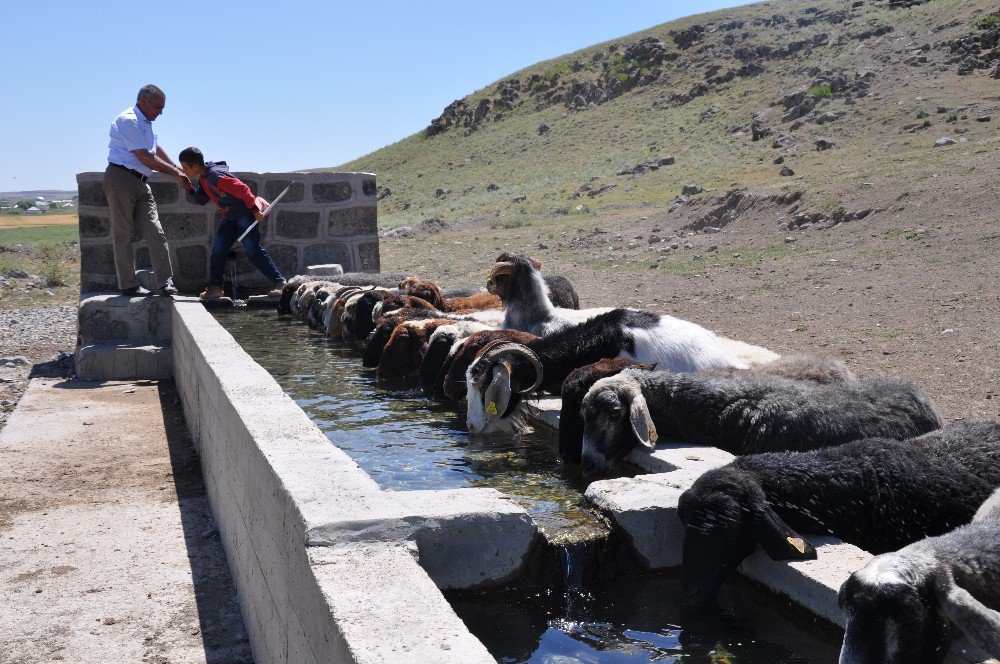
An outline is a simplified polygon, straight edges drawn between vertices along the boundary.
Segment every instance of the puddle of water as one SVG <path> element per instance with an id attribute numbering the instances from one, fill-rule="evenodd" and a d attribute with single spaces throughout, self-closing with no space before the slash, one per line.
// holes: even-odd
<path id="1" fill-rule="evenodd" d="M 297 320 L 255 310 L 217 310 L 212 313 L 254 360 L 264 367 L 318 426 L 332 442 L 345 451 L 384 489 L 403 490 L 491 487 L 501 491 L 523 506 L 551 540 L 584 539 L 606 535 L 605 525 L 587 508 L 582 494 L 586 486 L 578 467 L 564 465 L 558 457 L 556 433 L 546 430 L 523 436 L 470 436 L 462 413 L 456 412 L 454 404 L 432 402 L 421 393 L 415 379 L 388 381 L 361 367 L 361 350 L 335 344 Z"/>
<path id="2" fill-rule="evenodd" d="M 712 619 L 693 620 L 679 615 L 680 581 L 676 576 L 647 575 L 640 577 L 622 577 L 608 583 L 563 592 L 511 590 L 483 595 L 449 597 L 449 601 L 474 635 L 478 637 L 497 660 L 505 664 L 638 664 L 646 662 L 696 664 L 832 664 L 838 661 L 839 641 L 832 630 L 806 625 L 794 609 L 776 605 L 777 601 L 742 581 L 727 584 L 719 601 L 724 610 Z"/>

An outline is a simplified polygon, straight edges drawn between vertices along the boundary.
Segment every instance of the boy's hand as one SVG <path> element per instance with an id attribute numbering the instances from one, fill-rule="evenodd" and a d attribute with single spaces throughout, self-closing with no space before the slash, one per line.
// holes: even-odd
<path id="1" fill-rule="evenodd" d="M 264 220 L 264 213 L 259 210 L 253 210 L 253 215 L 256 220 L 256 221 L 261 222 Z"/>
<path id="2" fill-rule="evenodd" d="M 186 174 L 181 171 L 177 171 L 175 174 L 179 184 L 184 188 L 188 190 L 192 190 L 193 186 L 190 179 Z"/>

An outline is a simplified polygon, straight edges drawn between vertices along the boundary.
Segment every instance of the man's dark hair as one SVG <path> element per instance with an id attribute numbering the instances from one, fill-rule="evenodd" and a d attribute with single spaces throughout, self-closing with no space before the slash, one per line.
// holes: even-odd
<path id="1" fill-rule="evenodd" d="M 181 163 L 191 165 L 205 167 L 204 154 L 196 147 L 188 147 L 181 151 L 178 158 Z"/>
<path id="2" fill-rule="evenodd" d="M 136 104 L 144 100 L 144 99 L 161 98 L 166 98 L 164 93 L 157 85 L 149 84 L 142 87 L 137 94 Z"/>

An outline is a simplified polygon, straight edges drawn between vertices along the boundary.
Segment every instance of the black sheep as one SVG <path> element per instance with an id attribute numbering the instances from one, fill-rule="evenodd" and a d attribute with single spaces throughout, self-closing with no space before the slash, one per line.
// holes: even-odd
<path id="1" fill-rule="evenodd" d="M 781 452 L 742 456 L 725 466 L 704 473 L 679 499 L 678 514 L 685 527 L 682 582 L 683 602 L 692 608 L 714 605 L 721 584 L 758 543 L 775 560 L 816 558 L 816 550 L 799 532 L 833 536 L 875 554 L 893 551 L 925 537 L 940 535 L 968 522 L 1000 483 L 1000 421 L 960 422 L 906 441 L 877 438 L 860 439 L 840 446 L 804 452 Z"/>
<path id="2" fill-rule="evenodd" d="M 731 378 L 715 377 L 712 372 L 692 373 L 648 372 L 629 370 L 597 382 L 585 396 L 582 405 L 584 432 L 582 462 L 584 473 L 603 473 L 638 444 L 653 448 L 658 437 L 717 447 L 735 454 L 820 448 L 868 437 L 909 438 L 941 427 L 941 421 L 931 397 L 911 383 L 885 378 L 871 378 L 822 384 L 757 373 L 744 372 Z"/>

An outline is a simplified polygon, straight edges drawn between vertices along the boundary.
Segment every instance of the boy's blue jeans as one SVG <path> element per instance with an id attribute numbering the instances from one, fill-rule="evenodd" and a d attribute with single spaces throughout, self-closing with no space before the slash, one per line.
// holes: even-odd
<path id="1" fill-rule="evenodd" d="M 225 219 L 221 220 L 212 250 L 210 270 L 210 283 L 221 288 L 224 284 L 224 272 L 227 254 L 229 249 L 236 240 L 255 220 L 249 210 L 246 214 L 234 219 Z M 261 243 L 259 223 L 241 242 L 250 260 L 272 283 L 283 281 L 283 277 L 266 250 Z"/>

